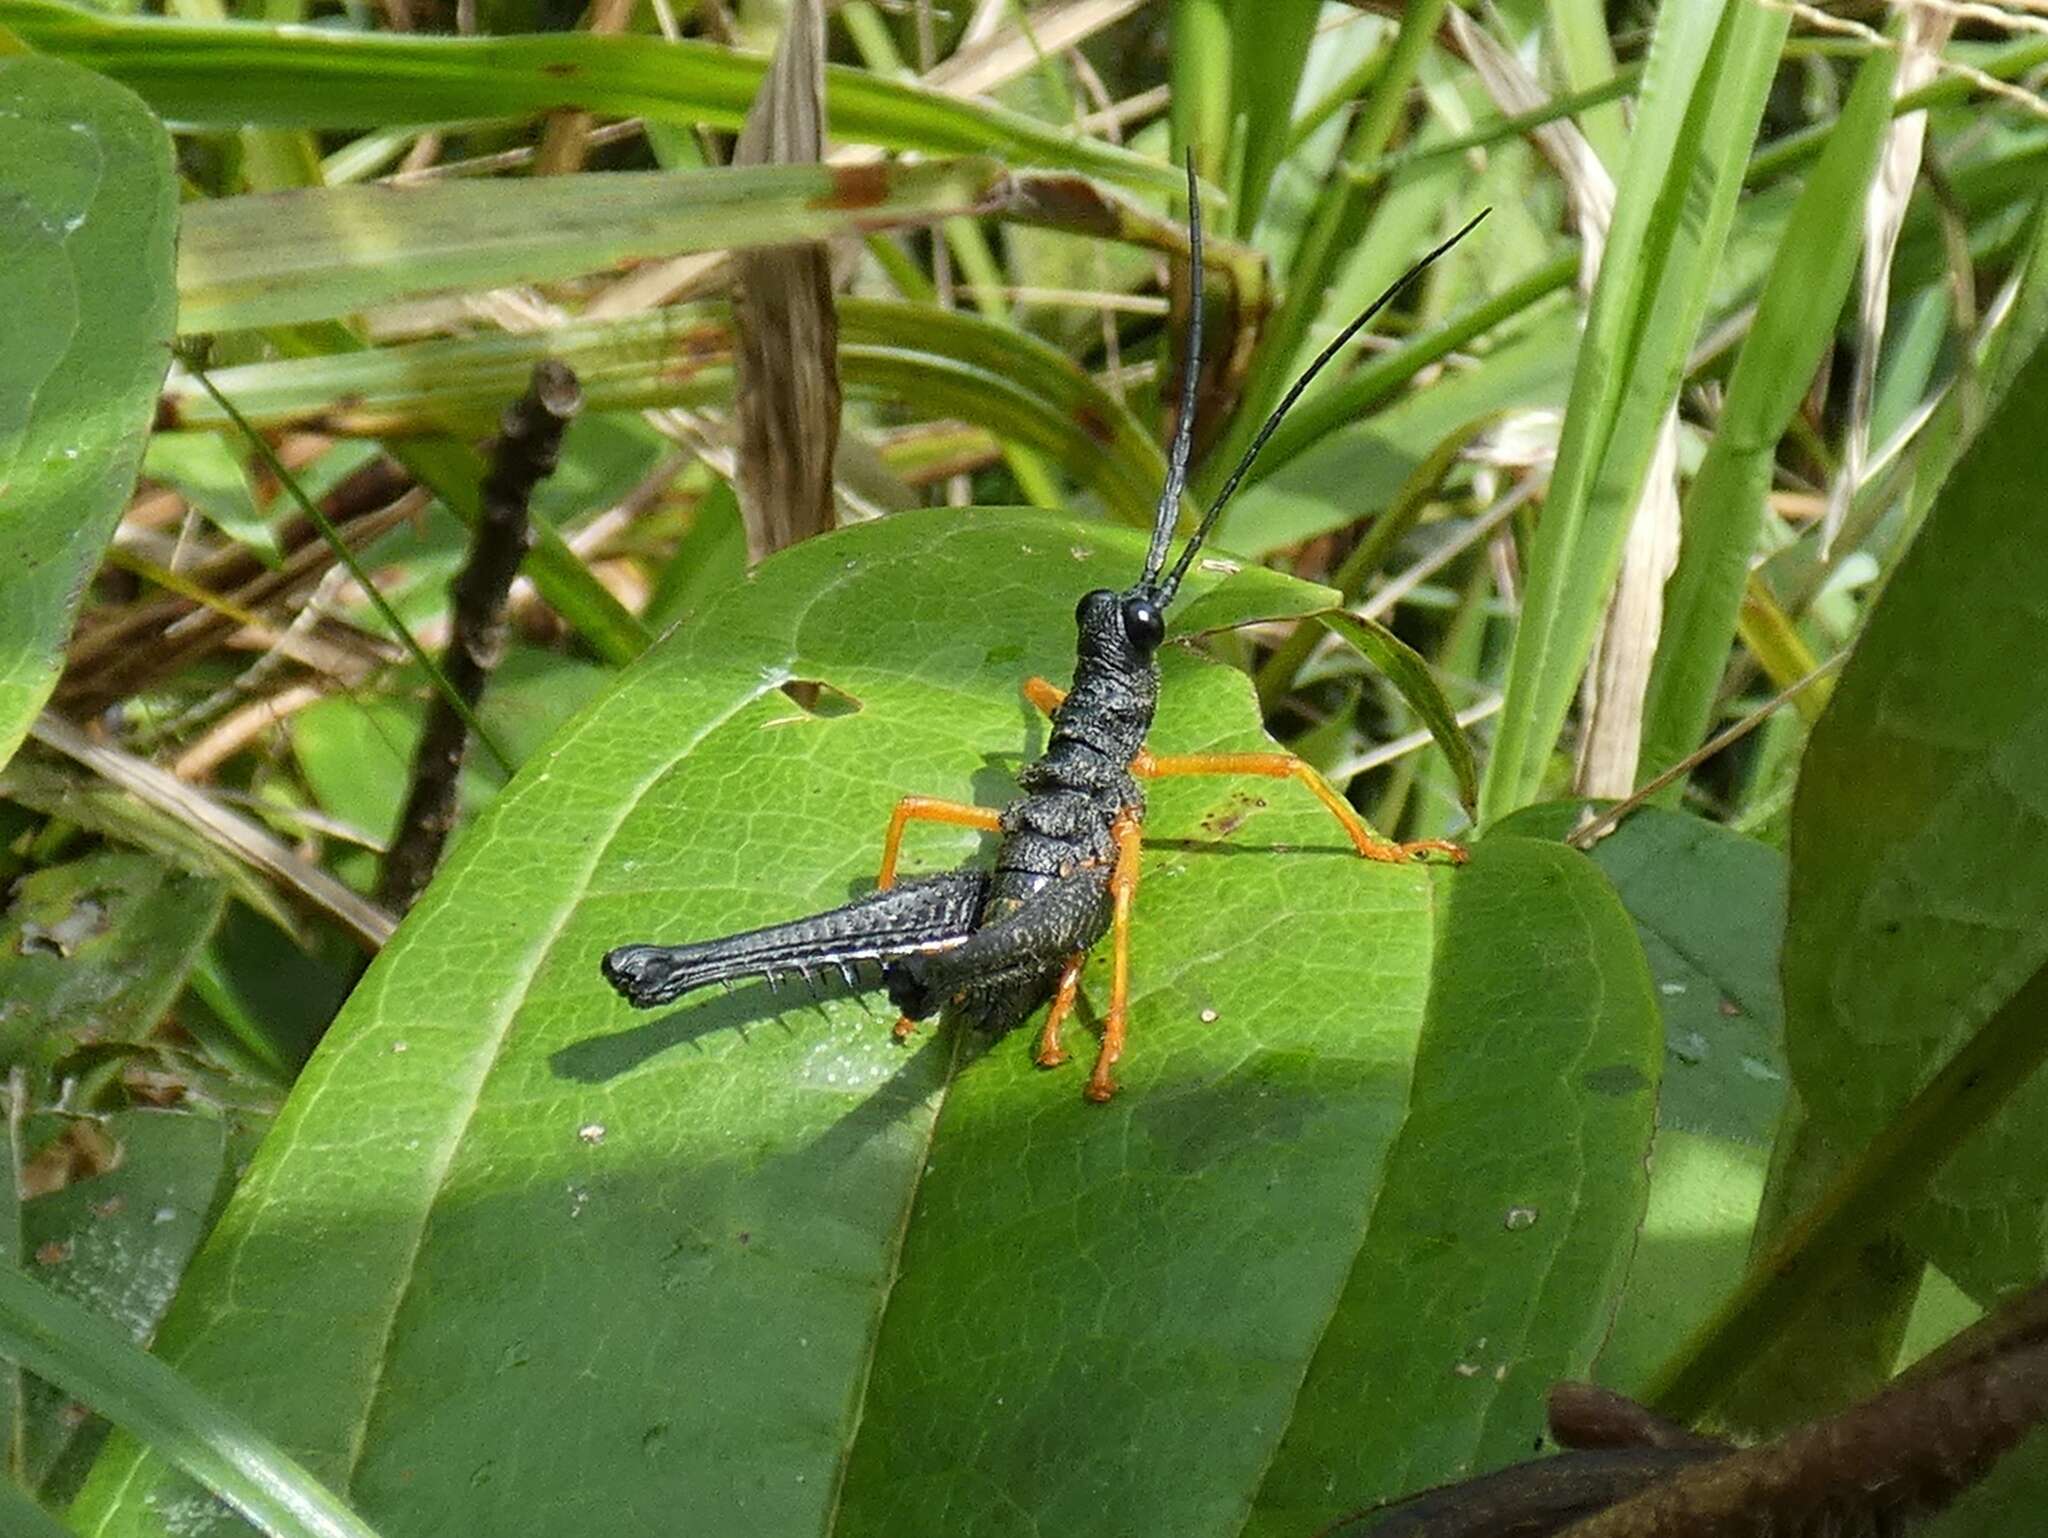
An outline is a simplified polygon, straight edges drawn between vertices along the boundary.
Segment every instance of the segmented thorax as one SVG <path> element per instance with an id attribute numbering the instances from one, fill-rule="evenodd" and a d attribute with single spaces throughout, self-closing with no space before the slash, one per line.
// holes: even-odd
<path id="1" fill-rule="evenodd" d="M 1004 813 L 1005 839 L 996 864 L 999 895 L 1015 901 L 1028 896 L 1049 880 L 1065 878 L 1081 867 L 1106 869 L 1113 853 L 1111 826 L 1118 813 L 1128 807 L 1143 813 L 1143 794 L 1129 766 L 1142 748 L 1152 724 L 1158 697 L 1158 670 L 1150 648 L 1134 645 L 1124 628 L 1121 596 L 1105 591 L 1085 596 L 1077 613 L 1079 643 L 1073 684 L 1055 715 L 1045 753 L 1018 774 L 1023 796 Z"/>

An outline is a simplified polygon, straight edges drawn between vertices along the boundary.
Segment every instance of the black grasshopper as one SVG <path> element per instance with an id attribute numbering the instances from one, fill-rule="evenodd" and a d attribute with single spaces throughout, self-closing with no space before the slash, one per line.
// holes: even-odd
<path id="1" fill-rule="evenodd" d="M 1048 1068 L 1066 1060 L 1059 1040 L 1088 950 L 1113 929 L 1113 976 L 1101 1043 L 1085 1094 L 1097 1103 L 1110 1098 L 1126 1032 L 1129 915 L 1137 881 L 1144 780 L 1188 773 L 1296 778 L 1336 816 L 1361 857 L 1400 862 L 1434 853 L 1461 860 L 1455 845 L 1385 843 L 1303 760 L 1281 753 L 1154 756 L 1143 746 L 1155 716 L 1166 611 L 1209 530 L 1263 444 L 1309 381 L 1368 320 L 1478 222 L 1478 218 L 1407 271 L 1333 341 L 1281 399 L 1168 571 L 1164 569 L 1188 471 L 1201 343 L 1202 248 L 1199 207 L 1189 166 L 1190 322 L 1178 419 L 1145 567 L 1132 588 L 1089 592 L 1078 602 L 1078 657 L 1068 691 L 1033 677 L 1024 691 L 1053 720 L 1046 751 L 1016 777 L 1021 794 L 1001 811 L 914 796 L 900 800 L 887 826 L 876 891 L 817 916 L 687 945 L 630 944 L 603 957 L 603 975 L 633 1006 L 655 1008 L 707 984 L 839 970 L 848 986 L 881 984 L 899 1011 L 898 1038 L 944 1006 L 995 1034 L 1012 1029 L 1050 997 L 1035 1060 Z M 894 881 L 900 841 L 912 819 L 997 831 L 1002 835 L 993 871 L 964 870 Z"/>

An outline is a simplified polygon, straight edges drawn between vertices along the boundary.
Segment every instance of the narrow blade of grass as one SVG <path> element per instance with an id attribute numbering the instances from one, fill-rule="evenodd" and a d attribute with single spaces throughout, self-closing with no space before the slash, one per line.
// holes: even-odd
<path id="1" fill-rule="evenodd" d="M 503 118 L 565 108 L 738 130 L 765 72 L 766 58 L 687 39 L 581 33 L 469 38 L 237 23 L 203 23 L 102 15 L 53 0 L 6 0 L 0 18 L 30 45 L 111 75 L 177 123 L 216 130 L 256 127 L 345 128 Z M 1130 187 L 1169 193 L 1181 181 L 1179 169 L 1098 140 L 1079 137 L 1017 112 L 848 67 L 827 69 L 828 122 L 833 139 L 940 155 L 989 153 L 1013 162 L 1078 169 Z"/>
<path id="2" fill-rule="evenodd" d="M 1833 333 L 1859 250 L 1861 204 L 1891 112 L 1891 83 L 1897 69 L 1897 55 L 1879 52 L 1865 60 L 1845 109 L 1794 210 L 1728 388 L 1720 423 L 1686 499 L 1681 559 L 1665 591 L 1666 617 L 1646 702 L 1640 774 L 1652 777 L 1690 753 L 1705 734 L 1736 627 L 1743 587 L 1774 469 L 1777 444 L 1798 408 Z M 1674 783 L 1666 795 L 1674 804 L 1682 788 Z"/>
<path id="3" fill-rule="evenodd" d="M 1781 12 L 1711 0 L 1681 0 L 1662 9 L 1644 75 L 1640 111 L 1579 358 L 1551 489 L 1530 553 L 1527 592 L 1512 655 L 1505 707 L 1481 798 L 1482 820 L 1492 820 L 1534 800 L 1541 787 L 1608 599 L 1644 475 L 1701 320 L 1788 20 Z"/>
<path id="4" fill-rule="evenodd" d="M 169 1368 L 125 1339 L 110 1322 L 42 1288 L 11 1266 L 0 1266 L 0 1351 L 157 1449 L 272 1538 L 376 1538 L 374 1531 L 304 1469 L 243 1420 L 218 1406 Z"/>

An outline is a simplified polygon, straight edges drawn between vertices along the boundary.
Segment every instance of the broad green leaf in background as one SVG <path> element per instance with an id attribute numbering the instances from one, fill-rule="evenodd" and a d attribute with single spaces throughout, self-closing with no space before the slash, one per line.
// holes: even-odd
<path id="1" fill-rule="evenodd" d="M 245 467 L 224 434 L 219 433 L 158 431 L 151 434 L 143 462 L 143 474 L 174 489 L 229 539 L 255 552 L 266 563 L 275 565 L 279 557 L 276 528 L 264 510 L 258 509 Z"/>
<path id="2" fill-rule="evenodd" d="M 1781 853 L 1716 823 L 1659 808 L 1643 808 L 1588 851 L 1628 912 L 1654 978 L 1665 1038 L 1648 1203 L 1640 1240 L 1611 1332 L 1599 1351 L 1598 1379 L 1624 1392 L 1636 1392 L 1682 1338 L 1739 1279 L 1745 1268 L 1786 1084 L 1778 965 L 1784 925 L 1786 868 Z M 1577 800 L 1539 804 L 1506 819 L 1495 832 L 1563 838 L 1579 822 L 1588 804 Z"/>
<path id="3" fill-rule="evenodd" d="M 2037 994 L 2048 953 L 2048 703 L 2030 659 L 2048 616 L 2048 545 L 2039 536 L 2038 462 L 2041 424 L 2048 419 L 2048 345 L 2021 365 L 1997 412 L 1959 462 L 1871 617 L 1807 751 L 1793 814 L 1791 900 L 1786 965 L 1788 1047 L 1797 1082 L 1812 1112 L 1843 1145 L 1860 1146 L 2024 988 Z M 1940 1135 L 1967 1141 L 1937 1176 L 1907 1230 L 1940 1266 L 1981 1300 L 2036 1279 L 2048 1254 L 2048 1084 L 2034 1081 L 1979 1131 L 1952 1120 Z M 1993 1072 L 2003 1087 L 2037 1066 L 2047 1041 L 2026 1009 Z"/>
<path id="4" fill-rule="evenodd" d="M 1600 1380 L 1633 1393 L 1743 1271 L 1786 1083 L 1778 970 L 1784 923 L 1786 864 L 1780 852 L 1699 817 L 1644 808 L 1593 849 L 1591 859 L 1614 884 L 1636 927 L 1654 976 L 1664 1022 L 1666 1055 L 1643 1236 L 1611 1334 L 1601 1349 Z"/>
<path id="5" fill-rule="evenodd" d="M 1482 822 L 1490 822 L 1531 801 L 1541 786 L 1609 597 L 1650 457 L 1704 313 L 1789 17 L 1779 10 L 1726 0 L 1670 0 L 1658 12 L 1609 238 L 1588 316 L 1551 484 L 1528 558 L 1527 587 L 1514 640 L 1505 701 L 1482 793 Z"/>
<path id="6" fill-rule="evenodd" d="M 1704 460 L 1684 500 L 1681 557 L 1665 590 L 1665 617 L 1645 704 L 1640 778 L 1646 780 L 1690 754 L 1705 737 L 1735 631 L 1740 601 L 1774 473 L 1777 445 L 1808 390 L 1814 370 L 1833 338 L 1861 244 L 1862 210 L 1890 113 L 1898 53 L 1887 49 L 1870 53 L 1859 68 L 1855 85 L 1794 210 L 1727 389 L 1726 399 Z M 1683 782 L 1673 784 L 1667 798 L 1675 804 Z"/>
<path id="7" fill-rule="evenodd" d="M 96 1043 L 135 1042 L 152 1029 L 182 987 L 195 958 L 218 922 L 226 895 L 225 882 L 189 873 L 140 852 L 105 849 L 71 862 L 34 869 L 12 888 L 10 904 L 0 922 L 0 1069 L 31 1064 L 46 1073 L 65 1055 Z"/>
<path id="8" fill-rule="evenodd" d="M 253 126 L 354 128 L 533 115 L 564 108 L 737 130 L 759 88 L 767 59 L 695 40 L 580 33 L 502 37 L 469 37 L 110 16 L 53 0 L 0 0 L 0 22 L 40 49 L 93 67 L 130 86 L 170 121 L 201 127 L 240 129 Z M 1179 168 L 993 105 L 850 68 L 827 69 L 827 122 L 833 139 L 943 155 L 988 153 L 1016 163 L 1073 169 L 1133 187 L 1170 193 L 1182 186 Z"/>
<path id="9" fill-rule="evenodd" d="M 608 992 L 596 961 L 626 939 L 699 937 L 819 909 L 869 885 L 892 800 L 909 790 L 999 804 L 1046 731 L 1018 683 L 1070 670 L 1075 596 L 1132 579 L 1140 534 L 1034 513 L 906 513 L 792 548 L 687 620 L 520 771 L 370 970 L 306 1071 L 159 1334 L 158 1351 L 194 1382 L 232 1399 L 394 1536 L 665 1530 L 678 1518 L 717 1534 L 956 1532 L 967 1512 L 987 1531 L 1238 1533 L 1334 1310 L 1368 1314 L 1361 1245 L 1422 1242 L 1375 1219 L 1440 1203 L 1420 1110 L 1454 1089 L 1485 1104 L 1501 1181 L 1457 1227 L 1497 1259 L 1470 1301 L 1504 1323 L 1481 1347 L 1452 1299 L 1431 1321 L 1393 1320 L 1418 1361 L 1412 1405 L 1448 1431 L 1402 1474 L 1426 1481 L 1501 1451 L 1553 1375 L 1584 1369 L 1636 1227 L 1658 1041 L 1648 991 L 1611 897 L 1576 856 L 1507 843 L 1464 873 L 1358 862 L 1318 808 L 1286 786 L 1189 780 L 1155 786 L 1133 948 L 1133 1037 L 1113 1104 L 1083 1102 L 1083 1071 L 1036 1071 L 1026 1031 L 992 1043 L 941 1027 L 897 1048 L 880 1001 L 743 990 L 636 1015 Z M 1156 743 L 1165 751 L 1263 745 L 1248 680 L 1170 646 Z M 117 1442 L 93 1473 L 76 1514 L 101 1538 L 149 1533 L 180 1487 L 155 1459 Z M 1327 606 L 1328 592 L 1256 570 L 1194 573 L 1175 632 Z M 918 828 L 905 863 L 922 870 L 970 859 L 985 842 L 962 830 Z M 1554 943 L 1494 950 L 1474 935 L 1510 925 L 1526 902 Z M 1529 1334 L 1553 1266 L 1579 1279 L 1557 1330 Z M 805 708 L 782 685 L 829 684 L 832 711 Z M 1076 1030 L 1084 1053 L 1102 996 L 1098 965 Z M 1525 1038 L 1524 991 L 1540 989 L 1543 1030 Z"/>
<path id="10" fill-rule="evenodd" d="M 131 490 L 169 355 L 174 299 L 172 265 L 176 210 L 169 135 L 131 93 L 72 65 L 34 56 L 0 57 L 0 272 L 6 273 L 7 302 L 0 306 L 0 577 L 0 765 L 11 757 L 54 684 L 60 656 L 85 588 Z"/>
<path id="11" fill-rule="evenodd" d="M 199 201 L 184 210 L 179 269 L 179 328 L 186 333 L 281 325 L 330 318 L 425 293 L 566 278 L 636 258 L 809 241 L 904 223 L 922 223 L 983 208 L 1000 188 L 1003 172 L 993 161 L 972 158 L 916 164 L 847 167 L 771 166 L 668 172 L 620 172 L 503 180 L 451 180 L 410 187 L 346 186 Z"/>

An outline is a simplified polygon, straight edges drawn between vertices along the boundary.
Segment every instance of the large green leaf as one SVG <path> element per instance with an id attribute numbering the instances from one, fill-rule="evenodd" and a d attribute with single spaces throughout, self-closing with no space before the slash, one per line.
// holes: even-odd
<path id="1" fill-rule="evenodd" d="M 1239 1532 L 1332 1318 L 1406 1345 L 1405 1404 L 1444 1428 L 1429 1450 L 1374 1478 L 1428 1480 L 1503 1454 L 1553 1376 L 1585 1370 L 1638 1222 L 1658 1036 L 1643 967 L 1612 897 L 1579 856 L 1504 840 L 1464 872 L 1360 863 L 1310 799 L 1287 786 L 1184 779 L 1154 786 L 1134 939 L 1132 1041 L 1110 1106 L 1084 1103 L 1080 1071 L 1037 1072 L 1025 1032 L 990 1044 L 941 1027 L 898 1049 L 879 1001 L 742 991 L 635 1016 L 598 979 L 597 957 L 625 939 L 703 936 L 823 907 L 870 883 L 889 805 L 906 790 L 998 803 L 1046 730 L 1017 689 L 1026 674 L 1066 675 L 1077 593 L 1136 572 L 1140 534 L 1036 513 L 907 513 L 796 546 L 682 624 L 526 765 L 468 836 L 363 982 L 308 1068 L 157 1339 L 167 1361 L 247 1409 L 392 1535 L 688 1530 L 722 1534 Z M 1263 745 L 1247 680 L 1170 646 L 1156 743 L 1167 751 Z M 1326 606 L 1328 592 L 1257 569 L 1192 574 L 1180 632 Z M 145 1534 L 174 1490 L 161 1466 L 117 1445 L 95 1471 L 78 1512 L 97 1535 Z M 1403 1253 L 1470 1241 L 1427 1318 L 1378 1303 L 1370 1279 Z M 907 864 L 928 869 L 974 855 L 976 834 L 920 827 Z M 1354 1410 L 1333 1367 L 1307 1424 L 1326 1439 Z M 832 688 L 807 710 L 780 687 L 807 678 Z M 1484 1179 L 1446 1137 L 1496 1156 Z"/>
<path id="2" fill-rule="evenodd" d="M 1301 1390 L 1293 1423 L 1262 1483 L 1251 1532 L 1279 1538 L 1313 1532 L 1348 1510 L 1524 1456 L 1552 1380 L 1584 1371 L 1606 1335 L 1646 1201 L 1647 1139 L 1661 1051 L 1649 975 L 1622 905 L 1582 855 L 1556 845 L 1508 836 L 1487 838 L 1442 905 L 1428 1004 L 1405 1121 L 1388 1158 L 1363 1245 Z"/>
<path id="3" fill-rule="evenodd" d="M 2048 589 L 2048 548 L 2038 536 L 2040 424 L 2048 418 L 2048 345 L 2019 369 L 1996 414 L 1962 457 L 1876 609 L 1812 739 L 1802 771 L 1792 824 L 1793 862 L 1786 970 L 1788 1046 L 1798 1084 L 1813 1113 L 1844 1145 L 1864 1144 L 1961 1047 L 1997 1017 L 2004 1044 L 1977 1095 L 2002 1093 L 2039 1063 L 2044 1044 L 2035 1006 L 2009 1007 L 2024 986 L 2037 995 L 2048 954 L 2048 704 L 2031 661 Z M 2034 1082 L 1974 1133 L 1985 1110 L 1968 1094 L 1922 1134 L 1964 1144 L 1943 1170 L 1911 1231 L 1943 1268 L 1981 1298 L 2035 1279 L 2048 1252 L 2048 1084 Z"/>
<path id="4" fill-rule="evenodd" d="M 7 300 L 0 308 L 0 582 L 0 764 L 11 757 L 52 687 L 82 592 L 131 490 L 169 354 L 174 298 L 172 267 L 176 214 L 169 136 L 131 93 L 66 63 L 21 56 L 0 58 L 0 271 L 6 272 Z"/>

